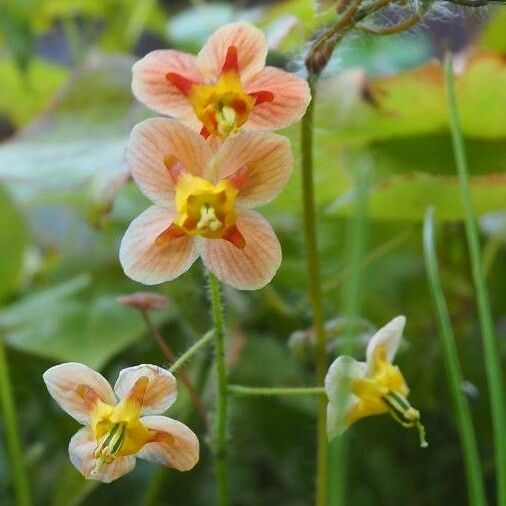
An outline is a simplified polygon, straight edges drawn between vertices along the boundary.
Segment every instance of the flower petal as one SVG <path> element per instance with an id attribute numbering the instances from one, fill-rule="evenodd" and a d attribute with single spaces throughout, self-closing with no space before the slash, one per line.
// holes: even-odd
<path id="1" fill-rule="evenodd" d="M 122 240 L 119 253 L 120 262 L 126 275 L 134 280 L 147 285 L 153 285 L 174 279 L 188 270 L 194 262 L 198 255 L 192 238 L 188 236 L 179 237 L 170 241 L 165 245 L 155 245 L 156 238 L 171 225 L 175 215 L 174 211 L 152 205 L 130 224 Z"/>
<path id="2" fill-rule="evenodd" d="M 117 401 L 116 397 L 109 383 L 102 375 L 83 364 L 77 363 L 65 363 L 50 368 L 43 375 L 44 381 L 50 394 L 62 409 L 75 419 L 82 424 L 87 424 L 90 420 L 90 410 L 92 409 L 94 397 L 96 396 L 105 403 L 115 405 Z M 89 389 L 89 395 L 84 395 L 81 387 L 85 386 Z"/>
<path id="3" fill-rule="evenodd" d="M 192 108 L 187 97 L 173 84 L 165 77 L 170 73 L 176 74 L 192 82 L 200 82 L 202 78 L 197 68 L 195 56 L 172 50 L 157 50 L 149 53 L 134 64 L 133 69 L 132 92 L 139 101 L 160 114 L 183 118 L 194 114 Z"/>
<path id="4" fill-rule="evenodd" d="M 329 402 L 327 409 L 327 431 L 329 440 L 342 434 L 348 428 L 348 423 L 347 416 L 353 408 L 357 406 L 360 401 L 349 389 L 351 380 L 365 377 L 367 374 L 367 364 L 363 362 L 359 362 L 348 356 L 340 356 L 331 365 L 325 379 L 325 389 Z"/>
<path id="5" fill-rule="evenodd" d="M 201 73 L 211 80 L 216 80 L 221 73 L 226 60 L 229 47 L 235 47 L 237 51 L 239 72 L 242 82 L 246 82 L 261 70 L 265 65 L 268 48 L 265 34 L 259 29 L 249 23 L 241 22 L 236 22 L 222 26 L 212 34 L 197 56 L 197 65 Z"/>
<path id="6" fill-rule="evenodd" d="M 233 178 L 235 172 L 244 172 L 244 181 L 240 186 L 237 202 L 241 207 L 251 207 L 266 204 L 278 195 L 287 183 L 290 177 L 293 166 L 293 157 L 290 147 L 290 141 L 285 137 L 268 132 L 246 132 L 227 139 L 216 155 L 214 164 L 219 170 L 217 179 Z"/>
<path id="7" fill-rule="evenodd" d="M 381 346 L 385 347 L 386 356 L 390 362 L 392 362 L 402 339 L 402 335 L 406 322 L 406 317 L 401 315 L 396 317 L 375 333 L 368 344 L 366 352 L 367 362 L 371 371 L 374 353 L 377 347 Z"/>
<path id="8" fill-rule="evenodd" d="M 126 399 L 139 378 L 147 377 L 149 381 L 143 398 L 141 412 L 143 414 L 156 414 L 165 412 L 175 401 L 177 397 L 177 385 L 176 378 L 167 370 L 151 364 L 144 364 L 127 368 L 120 371 L 114 390 L 120 399 Z"/>
<path id="9" fill-rule="evenodd" d="M 121 457 L 117 457 L 109 464 L 104 463 L 96 469 L 96 460 L 93 454 L 98 445 L 90 428 L 84 427 L 77 432 L 72 438 L 69 444 L 69 453 L 70 461 L 79 472 L 87 479 L 92 479 L 105 483 L 109 483 L 132 471 L 135 466 L 135 457 L 131 456 Z"/>
<path id="10" fill-rule="evenodd" d="M 174 468 L 180 471 L 187 471 L 193 468 L 197 463 L 199 459 L 199 442 L 197 436 L 187 426 L 180 422 L 163 416 L 149 416 L 141 418 L 141 423 L 148 428 L 158 432 L 156 440 L 145 445 L 136 456 L 151 462 Z"/>
<path id="11" fill-rule="evenodd" d="M 278 129 L 286 127 L 301 119 L 304 114 L 311 99 L 310 89 L 306 80 L 294 74 L 272 67 L 267 67 L 245 85 L 245 92 L 252 93 L 263 91 L 267 91 L 273 94 L 274 99 L 255 105 L 245 125 L 246 129 Z"/>
<path id="12" fill-rule="evenodd" d="M 132 132 L 128 143 L 126 155 L 128 164 L 134 179 L 143 193 L 155 203 L 167 206 L 172 205 L 175 189 L 174 182 L 165 163 L 168 157 L 180 162 L 184 168 L 192 174 L 198 176 L 207 165 L 211 155 L 211 151 L 204 139 L 195 132 L 177 121 L 167 118 L 150 118 L 135 126 Z"/>
<path id="13" fill-rule="evenodd" d="M 270 282 L 280 266 L 282 254 L 279 242 L 270 224 L 261 216 L 253 211 L 239 210 L 237 217 L 237 227 L 245 240 L 245 246 L 242 250 L 224 239 L 211 239 L 203 241 L 201 254 L 206 267 L 222 281 L 237 289 L 244 290 L 253 290 L 261 288 Z"/>

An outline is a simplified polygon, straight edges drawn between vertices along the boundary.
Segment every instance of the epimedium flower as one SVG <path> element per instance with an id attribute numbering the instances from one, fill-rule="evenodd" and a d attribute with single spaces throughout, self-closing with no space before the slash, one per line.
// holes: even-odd
<path id="1" fill-rule="evenodd" d="M 268 48 L 265 35 L 261 30 L 248 23 L 238 22 L 222 26 L 210 36 L 207 42 L 196 56 L 172 50 L 157 50 L 150 53 L 133 65 L 132 91 L 138 100 L 159 113 L 177 118 L 206 137 L 213 136 L 224 138 L 241 128 L 274 130 L 288 126 L 302 117 L 311 98 L 308 84 L 305 80 L 291 73 L 265 65 Z"/>
<path id="2" fill-rule="evenodd" d="M 131 223 L 124 236 L 120 248 L 120 261 L 127 276 L 144 284 L 153 285 L 174 279 L 189 269 L 200 255 L 206 267 L 222 281 L 237 289 L 250 290 L 261 288 L 271 280 L 281 263 L 281 246 L 269 223 L 251 208 L 270 202 L 287 183 L 293 166 L 293 160 L 288 139 L 269 132 L 244 132 L 226 139 L 219 147 L 212 147 L 210 142 L 178 121 L 167 118 L 152 118 L 140 123 L 133 129 L 127 148 L 127 159 L 133 178 L 141 190 L 154 204 Z"/>
<path id="3" fill-rule="evenodd" d="M 416 427 L 419 431 L 421 447 L 427 446 L 424 428 L 420 421 L 420 412 L 410 405 L 407 399 L 409 389 L 399 368 L 392 363 L 401 341 L 406 320 L 405 316 L 398 316 L 376 332 L 369 342 L 366 351 L 366 362 L 360 362 L 348 356 L 340 356 L 331 365 L 325 380 L 325 389 L 329 402 L 327 409 L 327 431 L 330 439 L 340 435 L 351 425 L 364 417 L 389 413 L 400 425 L 406 428 Z"/>
<path id="4" fill-rule="evenodd" d="M 83 364 L 77 363 L 65 363 L 50 368 L 44 373 L 43 378 L 50 394 L 63 410 L 84 426 L 72 438 L 69 445 L 70 461 L 85 478 L 108 483 L 117 479 L 135 468 L 136 457 L 182 471 L 187 471 L 193 468 L 199 460 L 199 442 L 196 435 L 183 423 L 161 415 L 174 403 L 177 395 L 175 377 L 168 371 L 157 366 L 145 364 L 121 370 L 113 390 L 109 383 L 102 375 Z"/>

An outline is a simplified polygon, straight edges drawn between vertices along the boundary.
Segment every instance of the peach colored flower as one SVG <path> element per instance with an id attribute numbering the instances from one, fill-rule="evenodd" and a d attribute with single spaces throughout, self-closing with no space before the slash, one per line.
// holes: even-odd
<path id="1" fill-rule="evenodd" d="M 193 468 L 199 460 L 199 442 L 196 435 L 184 424 L 159 414 L 167 410 L 176 400 L 176 378 L 168 371 L 153 365 L 141 365 L 124 369 L 120 373 L 113 390 L 105 378 L 97 372 L 80 363 L 66 363 L 49 368 L 43 376 L 49 392 L 62 409 L 84 426 L 72 438 L 69 445 L 70 461 L 85 478 L 108 483 L 117 479 L 135 468 L 136 457 L 182 471 L 187 471 Z"/>
<path id="2" fill-rule="evenodd" d="M 243 126 L 247 129 L 278 129 L 288 126 L 302 117 L 311 98 L 308 84 L 305 80 L 295 75 L 273 67 L 265 66 L 268 48 L 264 33 L 252 25 L 241 21 L 225 25 L 212 34 L 197 56 L 187 54 L 172 50 L 159 50 L 151 52 L 133 66 L 132 90 L 137 99 L 158 113 L 174 117 L 200 132 L 206 137 L 211 135 L 223 138 Z"/>
<path id="3" fill-rule="evenodd" d="M 165 118 L 153 118 L 140 123 L 133 129 L 127 149 L 127 160 L 134 179 L 141 190 L 154 204 L 131 223 L 123 238 L 120 249 L 120 261 L 127 276 L 148 286 L 171 280 L 188 270 L 199 255 L 209 270 L 222 281 L 238 289 L 250 290 L 260 288 L 270 281 L 279 267 L 281 260 L 281 249 L 278 239 L 267 221 L 251 209 L 271 201 L 287 183 L 292 169 L 293 160 L 288 139 L 269 132 L 246 132 L 230 137 L 218 149 L 212 149 L 208 141 L 176 120 Z"/>

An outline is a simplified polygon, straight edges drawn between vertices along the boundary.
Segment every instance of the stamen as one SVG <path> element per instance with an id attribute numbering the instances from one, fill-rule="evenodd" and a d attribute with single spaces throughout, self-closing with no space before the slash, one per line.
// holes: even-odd
<path id="1" fill-rule="evenodd" d="M 209 229 L 214 232 L 220 229 L 223 225 L 221 221 L 217 217 L 215 213 L 215 209 L 212 207 L 207 205 L 203 205 L 200 211 L 200 219 L 196 226 L 200 230 L 205 229 Z"/>
<path id="2" fill-rule="evenodd" d="M 118 423 L 113 425 L 102 445 L 94 451 L 94 456 L 97 461 L 91 473 L 96 474 L 104 463 L 109 464 L 117 457 L 124 443 L 124 439 L 126 424 L 124 423 Z"/>
<path id="3" fill-rule="evenodd" d="M 401 425 L 406 428 L 411 428 L 416 427 L 418 431 L 420 440 L 420 446 L 426 448 L 428 444 L 425 438 L 425 430 L 420 421 L 420 415 L 419 411 L 412 407 L 406 399 L 395 391 L 389 391 L 386 395 L 381 398 L 387 406 L 392 417 Z"/>
<path id="4" fill-rule="evenodd" d="M 230 46 L 227 51 L 226 58 L 222 69 L 222 73 L 230 72 L 234 72 L 239 73 L 238 55 L 236 46 Z"/>

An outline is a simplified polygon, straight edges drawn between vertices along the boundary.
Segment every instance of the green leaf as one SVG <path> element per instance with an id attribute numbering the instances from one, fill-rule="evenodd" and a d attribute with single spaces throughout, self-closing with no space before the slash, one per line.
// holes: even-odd
<path id="1" fill-rule="evenodd" d="M 0 256 L 0 303 L 17 289 L 21 281 L 23 266 L 25 258 L 25 251 L 27 244 L 27 234 L 23 218 L 4 189 L 0 186 L 0 244 L 2 248 L 2 252 Z"/>
<path id="2" fill-rule="evenodd" d="M 146 111 L 139 107 L 135 108 L 130 88 L 132 59 L 128 57 L 114 56 L 107 57 L 93 56 L 84 67 L 78 70 L 66 87 L 66 92 L 58 98 L 51 113 L 35 123 L 27 130 L 13 140 L 0 145 L 0 175 L 16 193 L 16 197 L 26 200 L 35 199 L 49 201 L 63 201 L 87 208 L 87 213 L 95 206 L 106 207 L 128 175 L 124 158 L 124 151 L 130 129 L 140 117 L 144 117 Z"/>
<path id="3" fill-rule="evenodd" d="M 53 95 L 62 85 L 68 74 L 67 70 L 61 67 L 40 59 L 33 59 L 24 73 L 20 72 L 18 67 L 13 61 L 3 58 L 0 62 L 0 80 L 2 88 L 0 95 L 0 113 L 6 116 L 17 126 L 22 126 L 32 120 L 46 108 Z"/>
<path id="4" fill-rule="evenodd" d="M 35 355 L 57 361 L 76 361 L 84 363 L 93 368 L 100 369 L 113 357 L 137 340 L 145 335 L 145 325 L 136 311 L 117 304 L 115 295 L 110 292 L 122 293 L 121 289 L 115 291 L 110 282 L 105 283 L 108 294 L 102 294 L 90 277 L 84 275 L 54 287 L 42 291 L 34 295 L 30 295 L 0 312 L 0 325 L 7 341 L 10 346 Z M 164 321 L 170 316 L 163 312 L 154 318 L 157 323 Z"/>

